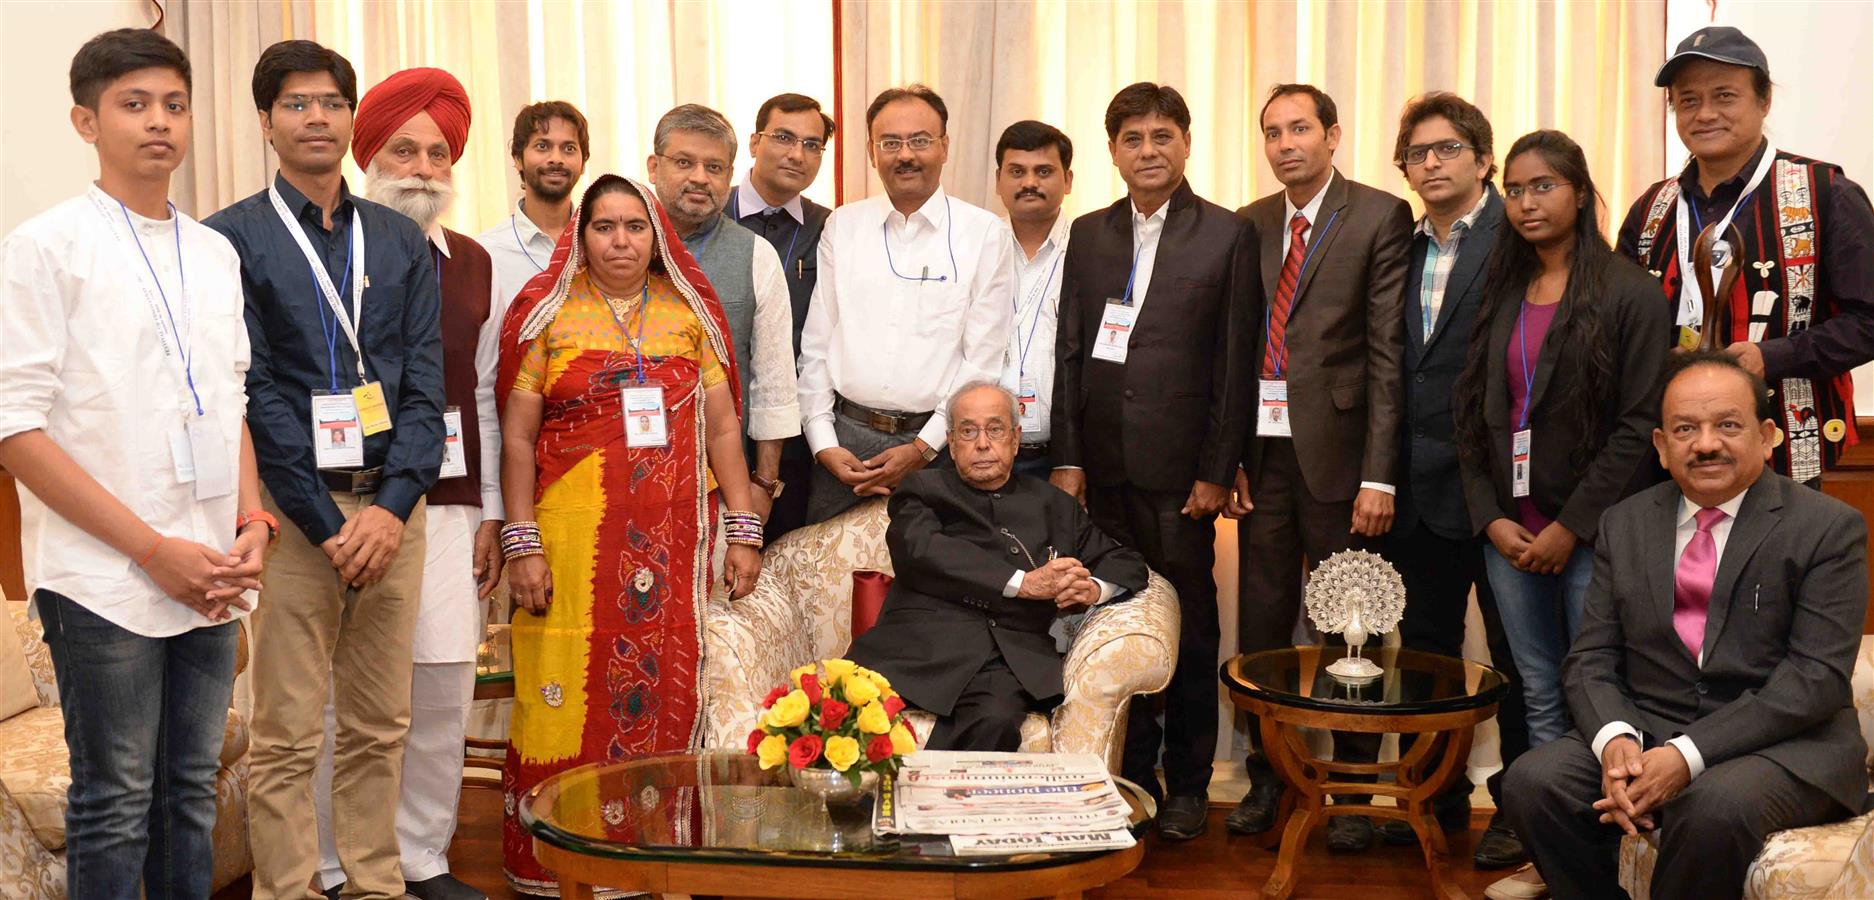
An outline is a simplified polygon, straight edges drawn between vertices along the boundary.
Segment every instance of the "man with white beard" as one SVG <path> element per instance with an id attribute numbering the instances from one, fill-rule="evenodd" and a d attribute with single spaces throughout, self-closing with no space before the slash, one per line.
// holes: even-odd
<path id="1" fill-rule="evenodd" d="M 465 730 L 473 691 L 474 661 L 485 617 L 481 602 L 497 584 L 503 562 L 497 541 L 503 515 L 499 485 L 499 436 L 494 394 L 500 324 L 509 298 L 496 292 L 490 255 L 473 239 L 443 227 L 438 220 L 453 202 L 452 167 L 464 150 L 471 110 L 465 91 L 454 77 L 436 68 L 415 68 L 396 73 L 366 93 L 357 105 L 352 144 L 354 158 L 366 171 L 366 196 L 411 218 L 428 235 L 440 289 L 446 447 L 440 476 L 428 496 L 427 549 L 413 652 L 410 725 L 405 743 L 396 824 L 400 859 L 408 893 L 422 900 L 482 899 L 484 895 L 450 875 L 447 852 L 455 828 Z M 315 788 L 322 856 L 320 883 L 328 897 L 337 897 L 344 881 L 331 830 L 332 708 L 327 707 L 327 741 Z"/>

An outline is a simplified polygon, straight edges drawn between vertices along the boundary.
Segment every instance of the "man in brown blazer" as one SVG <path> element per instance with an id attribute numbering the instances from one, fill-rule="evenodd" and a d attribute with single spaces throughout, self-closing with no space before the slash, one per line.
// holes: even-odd
<path id="1" fill-rule="evenodd" d="M 1239 650 L 1244 653 L 1290 645 L 1300 606 L 1304 569 L 1342 549 L 1374 547 L 1391 526 L 1402 403 L 1403 301 L 1412 219 L 1406 202 L 1388 193 L 1349 181 L 1334 171 L 1332 157 L 1341 135 L 1333 100 L 1313 85 L 1282 84 L 1274 87 L 1261 115 L 1265 152 L 1284 189 L 1238 211 L 1259 233 L 1262 286 L 1269 299 L 1263 316 L 1252 327 L 1257 391 L 1236 492 L 1226 512 L 1246 519 L 1240 530 Z M 1282 788 L 1260 753 L 1246 762 L 1254 786 L 1226 822 L 1233 832 L 1258 833 L 1273 826 Z M 1329 848 L 1342 851 L 1365 849 L 1371 843 L 1372 825 L 1364 816 L 1330 819 Z M 1337 735 L 1342 758 L 1371 761 L 1377 754 L 1378 735 Z"/>
<path id="2" fill-rule="evenodd" d="M 1197 196 L 1182 174 L 1191 146 L 1189 109 L 1175 88 L 1140 82 L 1118 92 L 1105 115 L 1113 161 L 1127 187 L 1129 196 L 1073 222 L 1062 272 L 1051 444 L 1054 484 L 1084 501 L 1095 524 L 1114 539 L 1140 550 L 1149 565 L 1169 579 L 1178 594 L 1181 618 L 1177 668 L 1163 697 L 1138 698 L 1131 707 L 1122 774 L 1158 796 L 1157 763 L 1162 742 L 1166 789 L 1158 820 L 1160 835 L 1173 840 L 1193 839 L 1203 830 L 1217 727 L 1219 622 L 1213 568 L 1216 517 L 1226 502 L 1241 453 L 1254 381 L 1249 334 L 1261 305 L 1254 232 L 1245 220 Z"/>

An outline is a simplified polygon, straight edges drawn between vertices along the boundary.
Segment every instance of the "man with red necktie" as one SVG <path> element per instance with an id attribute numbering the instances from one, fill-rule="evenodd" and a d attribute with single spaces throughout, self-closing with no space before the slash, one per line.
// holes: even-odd
<path id="1" fill-rule="evenodd" d="M 1519 757 L 1504 782 L 1505 809 L 1555 898 L 1619 896 L 1617 852 L 1622 835 L 1657 830 L 1659 854 L 1650 885 L 1654 897 L 1740 897 L 1749 867 L 1771 831 L 1839 820 L 1862 810 L 1867 791 L 1866 754 L 1849 685 L 1867 598 L 1866 523 L 1855 509 L 1767 469 L 1777 429 L 1764 382 L 1723 351 L 1676 354 L 1669 366 L 1654 445 L 1673 478 L 1606 511 L 1582 628 L 1563 669 L 1567 698 L 1577 731 Z"/>

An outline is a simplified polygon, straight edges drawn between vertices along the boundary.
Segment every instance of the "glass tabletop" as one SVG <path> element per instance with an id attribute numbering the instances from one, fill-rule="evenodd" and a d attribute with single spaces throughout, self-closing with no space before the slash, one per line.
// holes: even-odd
<path id="1" fill-rule="evenodd" d="M 475 685 L 479 688 L 492 685 L 512 684 L 514 678 L 513 669 L 513 660 L 509 625 L 504 623 L 488 625 L 483 642 L 477 648 Z"/>
<path id="2" fill-rule="evenodd" d="M 1269 703 L 1332 712 L 1365 712 L 1387 715 L 1433 714 L 1477 708 L 1497 702 L 1508 687 L 1503 673 L 1485 665 L 1468 660 L 1394 647 L 1368 648 L 1362 654 L 1380 667 L 1383 674 L 1369 684 L 1351 684 L 1329 673 L 1326 667 L 1348 654 L 1347 648 L 1298 646 L 1237 656 L 1221 666 L 1220 678 L 1231 691 L 1244 693 Z"/>
<path id="3" fill-rule="evenodd" d="M 520 804 L 521 821 L 538 840 L 585 855 L 640 860 L 970 871 L 1040 868 L 1087 860 L 1089 852 L 1036 852 L 996 856 L 955 856 L 942 836 L 872 835 L 873 794 L 862 798 L 854 809 L 830 813 L 818 796 L 793 786 L 786 768 L 763 771 L 750 753 L 707 751 L 699 754 L 669 754 L 580 767 L 553 776 L 531 790 Z M 1114 779 L 1133 807 L 1132 827 L 1136 833 L 1152 816 L 1151 800 L 1129 783 Z"/>

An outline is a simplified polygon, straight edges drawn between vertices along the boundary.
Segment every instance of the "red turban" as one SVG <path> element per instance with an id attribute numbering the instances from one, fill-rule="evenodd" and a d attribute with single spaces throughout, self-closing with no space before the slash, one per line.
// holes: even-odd
<path id="1" fill-rule="evenodd" d="M 369 90 L 359 102 L 354 120 L 353 137 L 354 157 L 360 167 L 368 169 L 370 162 L 394 133 L 418 112 L 428 112 L 437 124 L 450 148 L 452 162 L 459 160 L 464 151 L 471 118 L 469 98 L 459 81 L 447 72 L 437 68 L 412 68 L 395 73 Z"/>

